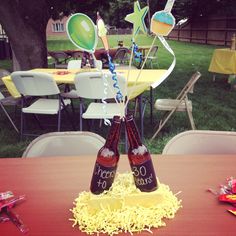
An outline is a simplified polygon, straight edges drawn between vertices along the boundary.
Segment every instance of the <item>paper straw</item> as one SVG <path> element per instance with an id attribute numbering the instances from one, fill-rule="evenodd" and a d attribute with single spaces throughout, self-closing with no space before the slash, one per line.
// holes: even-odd
<path id="1" fill-rule="evenodd" d="M 175 0 L 168 0 L 164 9 L 164 11 L 169 12 L 171 12 L 172 9 L 174 4 Z"/>

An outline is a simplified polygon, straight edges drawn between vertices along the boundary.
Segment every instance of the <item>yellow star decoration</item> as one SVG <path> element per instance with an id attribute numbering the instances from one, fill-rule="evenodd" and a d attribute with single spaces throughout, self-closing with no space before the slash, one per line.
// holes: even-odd
<path id="1" fill-rule="evenodd" d="M 138 1 L 134 3 L 134 12 L 130 14 L 128 14 L 125 18 L 125 20 L 133 24 L 133 35 L 135 36 L 140 30 L 144 32 L 145 34 L 147 31 L 147 29 L 145 24 L 144 19 L 148 11 L 148 6 L 145 7 L 141 9 L 140 6 L 139 2 Z"/>

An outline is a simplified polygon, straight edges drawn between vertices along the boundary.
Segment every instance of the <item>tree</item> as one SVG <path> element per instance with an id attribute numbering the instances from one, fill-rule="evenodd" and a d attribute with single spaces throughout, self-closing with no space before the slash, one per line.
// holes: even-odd
<path id="1" fill-rule="evenodd" d="M 46 1 L 33 1 L 35 4 L 31 4 L 29 0 L 21 1 L 22 3 L 19 1 L 6 0 L 2 0 L 0 7 L 0 21 L 7 35 L 11 44 L 12 49 L 17 60 L 20 68 L 16 68 L 21 70 L 37 67 L 46 67 L 47 63 L 46 32 L 46 28 L 49 17 L 49 12 L 47 9 L 47 5 Z"/>
<path id="2" fill-rule="evenodd" d="M 9 39 L 15 58 L 14 64 L 19 66 L 14 69 L 21 70 L 26 70 L 39 67 L 47 67 L 47 55 L 46 32 L 46 27 L 50 17 L 57 18 L 61 15 L 68 15 L 71 13 L 79 11 L 87 13 L 85 14 L 90 14 L 94 13 L 95 17 L 96 8 L 100 8 L 103 9 L 108 6 L 109 1 L 95 0 L 89 0 L 85 1 L 79 0 L 69 0 L 71 1 L 63 0 L 1 0 L 0 9 L 0 22 L 4 29 Z"/>

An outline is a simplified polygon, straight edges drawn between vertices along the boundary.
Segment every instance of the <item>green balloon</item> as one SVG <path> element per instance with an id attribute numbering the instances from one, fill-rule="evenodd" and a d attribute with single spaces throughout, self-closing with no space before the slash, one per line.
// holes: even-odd
<path id="1" fill-rule="evenodd" d="M 81 13 L 78 13 L 73 15 L 68 19 L 67 24 L 66 31 L 67 29 L 67 34 L 69 38 L 75 46 L 84 51 L 91 52 L 89 53 L 94 53 L 95 49 L 97 45 L 97 33 L 96 28 L 92 20 L 86 15 Z"/>

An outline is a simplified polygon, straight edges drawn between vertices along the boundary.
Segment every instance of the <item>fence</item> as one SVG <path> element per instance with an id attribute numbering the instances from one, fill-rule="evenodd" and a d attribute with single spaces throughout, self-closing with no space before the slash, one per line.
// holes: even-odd
<path id="1" fill-rule="evenodd" d="M 230 46 L 231 42 L 232 35 L 236 32 L 236 17 L 211 17 L 205 18 L 200 16 L 199 19 L 183 25 L 184 26 L 176 26 L 167 38 L 169 39 L 181 41 L 197 43 L 206 44 L 219 45 Z M 132 34 L 132 28 L 128 28 L 126 29 L 110 29 L 108 34 Z"/>
<path id="2" fill-rule="evenodd" d="M 168 39 L 172 39 L 180 41 L 207 44 L 219 45 L 230 46 L 233 33 L 236 33 L 236 17 L 216 17 L 202 18 L 200 17 L 197 21 L 193 21 L 183 26 L 176 26 L 173 30 L 168 37 Z"/>
<path id="3" fill-rule="evenodd" d="M 128 34 L 132 34 L 132 29 L 130 28 L 117 28 L 115 29 L 109 29 L 108 31 L 109 35 L 119 35 Z"/>

